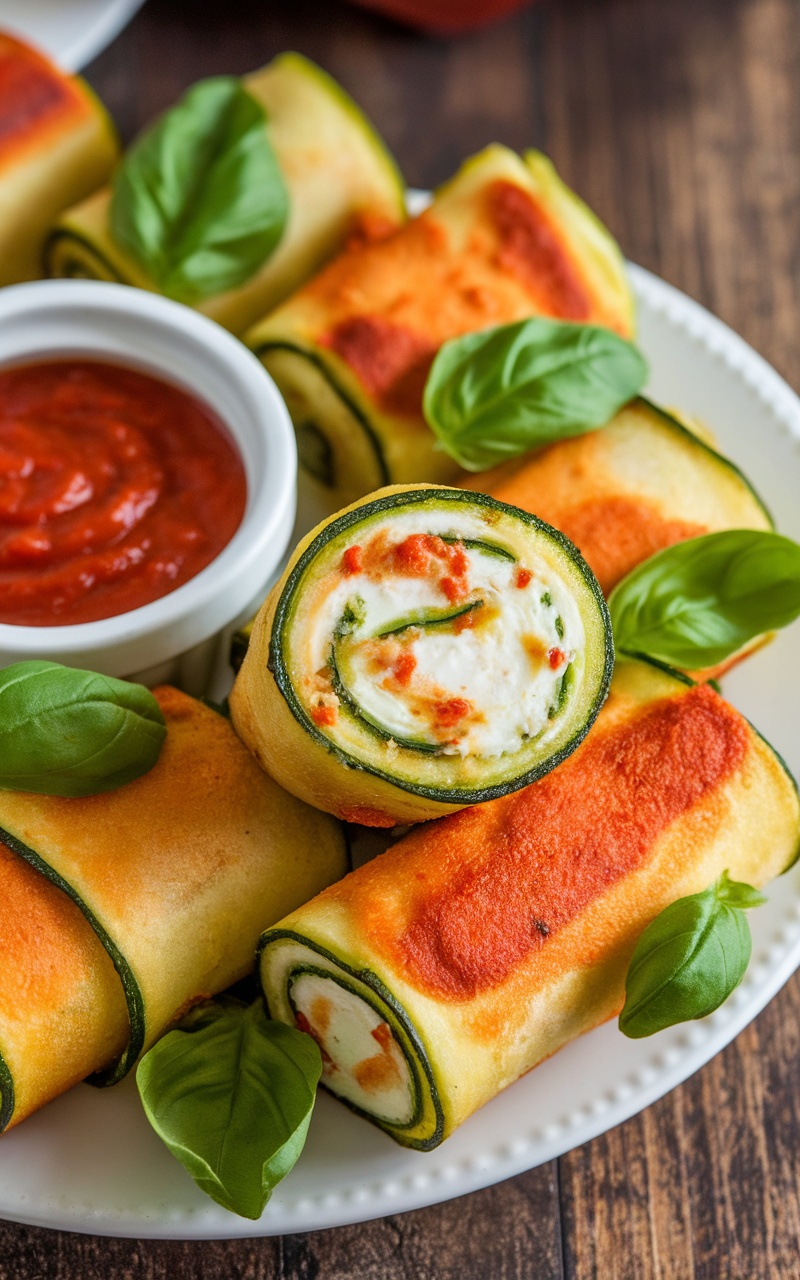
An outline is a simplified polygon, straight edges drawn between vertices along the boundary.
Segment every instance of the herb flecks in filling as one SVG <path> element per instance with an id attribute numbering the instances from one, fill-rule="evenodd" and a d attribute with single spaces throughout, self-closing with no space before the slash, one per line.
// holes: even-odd
<path id="1" fill-rule="evenodd" d="M 581 621 L 562 584 L 543 566 L 523 562 L 494 535 L 484 539 L 476 520 L 474 530 L 421 531 L 407 518 L 358 534 L 337 555 L 325 577 L 311 657 L 317 674 L 305 682 L 310 717 L 320 729 L 344 736 L 363 730 L 380 738 L 387 753 L 405 749 L 459 757 L 497 758 L 554 732 L 571 685 L 563 677 L 583 644 Z"/>

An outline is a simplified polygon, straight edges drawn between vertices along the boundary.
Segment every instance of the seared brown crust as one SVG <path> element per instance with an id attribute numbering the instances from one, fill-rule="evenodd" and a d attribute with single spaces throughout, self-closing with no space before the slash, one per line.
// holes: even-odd
<path id="1" fill-rule="evenodd" d="M 57 145 L 62 137 L 92 118 L 95 110 L 87 94 L 78 81 L 66 76 L 37 51 L 4 33 L 0 33 L 0 173 L 16 164 L 30 152 Z"/>

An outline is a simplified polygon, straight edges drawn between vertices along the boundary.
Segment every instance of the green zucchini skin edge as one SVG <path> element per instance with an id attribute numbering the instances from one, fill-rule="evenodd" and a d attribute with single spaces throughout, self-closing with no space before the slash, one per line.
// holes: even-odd
<path id="1" fill-rule="evenodd" d="M 629 659 L 651 666 L 672 677 L 677 681 L 692 687 L 699 684 L 684 672 L 677 669 L 662 661 L 641 653 L 620 651 L 619 656 L 622 660 Z M 764 743 L 783 770 L 792 785 L 800 800 L 800 785 L 783 756 L 758 729 L 751 721 L 743 717 L 756 736 Z M 798 844 L 795 852 L 780 874 L 783 875 L 794 867 L 800 858 L 800 832 L 798 832 Z"/>
<path id="2" fill-rule="evenodd" d="M 93 257 L 104 265 L 114 282 L 124 284 L 131 284 L 128 279 L 122 275 L 94 245 L 84 237 L 71 230 L 63 228 L 57 228 L 50 233 L 45 242 L 42 252 L 42 265 L 43 273 L 46 278 L 53 278 L 53 263 L 54 251 L 57 244 L 64 241 L 77 243 Z"/>
<path id="3" fill-rule="evenodd" d="M 332 687 L 342 705 L 350 715 L 378 740 L 385 743 L 393 739 L 399 747 L 435 754 L 440 750 L 437 745 L 391 735 L 385 728 L 366 714 L 350 693 L 341 676 L 336 659 L 335 647 L 332 648 L 329 664 Z"/>
<path id="4" fill-rule="evenodd" d="M 0 1052 L 0 1135 L 4 1132 L 12 1118 L 15 1107 L 15 1089 L 12 1075 L 2 1054 Z"/>
<path id="5" fill-rule="evenodd" d="M 355 995 L 369 1005 L 369 1007 L 385 1021 L 383 1012 L 373 1000 L 367 998 L 346 982 L 343 977 L 332 971 L 317 966 L 302 964 L 292 969 L 288 976 L 289 984 L 298 976 L 310 974 L 334 981 L 340 988 Z M 414 1100 L 414 1111 L 410 1122 L 391 1125 L 385 1121 L 387 1128 L 402 1130 L 414 1128 L 421 1120 L 423 1107 L 419 1076 L 414 1060 L 406 1053 L 405 1048 L 401 1046 L 405 1060 L 409 1068 L 413 1084 Z M 377 1118 L 322 1084 L 338 1101 L 344 1102 L 351 1110 L 367 1119 L 380 1123 Z M 297 1012 L 289 990 L 287 990 L 287 1001 L 296 1017 Z"/>
<path id="6" fill-rule="evenodd" d="M 0 840 L 4 843 L 70 898 L 82 912 L 106 950 L 121 980 L 129 1014 L 131 1033 L 128 1044 L 118 1061 L 90 1076 L 87 1082 L 99 1087 L 105 1087 L 116 1083 L 128 1073 L 141 1052 L 145 1037 L 145 1014 L 143 997 L 139 986 L 124 956 L 75 889 L 57 873 L 34 851 L 11 833 L 0 827 Z M 5 1090 L 0 1069 L 0 1087 L 3 1091 L 3 1101 L 0 1120 L 5 1109 Z"/>
<path id="7" fill-rule="evenodd" d="M 670 428 L 700 448 L 713 459 L 735 474 L 749 492 L 763 513 L 771 528 L 775 530 L 775 521 L 770 511 L 747 477 L 735 463 L 697 435 L 669 412 L 643 396 L 638 396 L 632 403 L 635 408 L 637 402 L 642 404 L 653 414 L 667 423 Z"/>
<path id="8" fill-rule="evenodd" d="M 256 953 L 256 967 L 260 978 L 260 964 L 263 951 L 270 943 L 285 939 L 307 947 L 371 990 L 392 1012 L 418 1056 L 429 1089 L 436 1122 L 433 1134 L 428 1139 L 412 1139 L 406 1136 L 397 1137 L 402 1144 L 421 1151 L 429 1151 L 440 1145 L 444 1136 L 444 1114 L 430 1061 L 415 1027 L 409 1020 L 404 1009 L 377 975 L 368 969 L 357 970 L 350 967 L 334 954 L 316 942 L 294 931 L 277 928 L 268 930 L 261 936 Z M 403 1132 L 358 1109 L 354 1105 L 335 1095 L 337 1099 L 393 1136 Z M 269 1001 L 264 991 L 265 1001 L 269 1012 Z"/>
<path id="9" fill-rule="evenodd" d="M 415 628 L 422 630 L 427 630 L 447 625 L 485 606 L 483 600 L 476 600 L 458 608 L 452 608 L 448 611 L 442 611 L 441 616 L 424 619 L 407 621 L 401 621 L 378 633 L 377 637 L 381 639 L 400 634 L 405 631 Z"/>
<path id="10" fill-rule="evenodd" d="M 365 503 L 331 521 L 308 546 L 292 570 L 278 601 L 271 634 L 267 666 L 293 715 L 307 733 L 335 757 L 343 767 L 359 770 L 384 780 L 401 790 L 433 801 L 467 806 L 488 801 L 525 787 L 555 768 L 579 746 L 589 731 L 607 695 L 614 666 L 614 646 L 608 606 L 594 575 L 576 547 L 560 532 L 533 515 L 483 494 L 447 488 L 411 489 Z M 515 518 L 550 537 L 569 557 L 585 579 L 604 622 L 605 640 L 603 670 L 596 697 L 581 725 L 559 751 L 512 780 L 472 791 L 421 785 L 401 780 L 379 768 L 353 759 L 321 733 L 296 697 L 283 656 L 284 631 L 288 623 L 294 593 L 306 571 L 330 539 L 382 511 L 428 501 L 440 501 L 482 506 L 502 514 L 511 509 Z"/>
<path id="11" fill-rule="evenodd" d="M 380 440 L 365 413 L 342 387 L 325 362 L 317 353 L 296 344 L 284 341 L 268 341 L 253 348 L 253 352 L 258 359 L 272 351 L 285 351 L 304 358 L 310 362 L 327 382 L 360 426 L 369 443 L 374 455 L 380 475 L 380 487 L 393 483 Z"/>

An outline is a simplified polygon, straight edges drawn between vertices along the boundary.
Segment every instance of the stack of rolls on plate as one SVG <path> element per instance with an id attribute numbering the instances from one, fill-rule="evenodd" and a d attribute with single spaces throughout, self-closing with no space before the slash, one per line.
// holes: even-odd
<path id="1" fill-rule="evenodd" d="M 626 971 L 638 937 L 653 918 L 677 898 L 706 889 L 726 870 L 733 879 L 761 887 L 793 862 L 800 846 L 800 808 L 796 786 L 779 757 L 738 712 L 710 687 L 650 663 L 626 659 L 617 666 L 607 702 L 582 746 L 547 776 L 522 790 L 414 829 L 393 847 L 266 931 L 261 941 L 260 974 L 270 1014 L 313 1035 L 323 1052 L 323 1082 L 332 1093 L 407 1147 L 431 1150 L 482 1104 L 570 1040 L 618 1013 L 624 1003 Z"/>
<path id="2" fill-rule="evenodd" d="M 6 1129 L 87 1076 L 103 1084 L 118 1081 L 163 1031 L 192 1004 L 226 988 L 253 969 L 256 942 L 262 929 L 344 874 L 348 861 L 340 824 L 287 794 L 258 767 L 223 715 L 171 687 L 155 690 L 168 729 L 159 760 L 147 774 L 116 790 L 78 800 L 0 790 L 0 859 L 4 875 L 0 902 L 0 1126 Z"/>
<path id="3" fill-rule="evenodd" d="M 430 1150 L 487 1100 L 576 1036 L 617 1014 L 625 1001 L 625 976 L 637 941 L 648 924 L 674 900 L 709 888 L 723 873 L 759 888 L 786 869 L 800 850 L 800 800 L 795 782 L 774 750 L 714 688 L 661 664 L 627 657 L 618 660 L 606 701 L 611 643 L 600 585 L 572 543 L 533 515 L 482 493 L 432 486 L 392 486 L 350 506 L 305 538 L 257 618 L 231 698 L 232 723 L 258 760 L 290 790 L 322 809 L 363 824 L 419 823 L 393 846 L 267 930 L 261 939 L 259 969 L 269 1014 L 313 1036 L 322 1051 L 324 1085 L 341 1100 L 406 1146 Z M 667 415 L 638 402 L 594 438 L 607 450 L 608 492 L 627 493 L 625 465 L 612 466 L 617 439 L 642 420 L 641 455 L 633 448 L 629 486 L 661 446 L 675 454 L 672 474 L 709 475 L 717 487 L 694 512 L 699 521 L 770 526 L 765 511 L 737 471 Z M 658 511 L 658 481 L 640 499 Z M 552 485 L 551 502 L 570 501 Z M 660 481 L 669 502 L 669 476 Z"/>

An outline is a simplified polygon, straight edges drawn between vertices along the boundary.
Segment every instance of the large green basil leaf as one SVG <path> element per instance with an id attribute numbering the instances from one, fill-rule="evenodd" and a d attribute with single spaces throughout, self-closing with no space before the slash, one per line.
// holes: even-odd
<path id="1" fill-rule="evenodd" d="M 649 558 L 618 584 L 609 598 L 616 647 L 621 651 L 647 655 L 681 668 L 694 669 L 712 666 L 724 660 L 756 636 L 785 626 L 800 615 L 800 546 L 788 538 L 769 532 L 733 529 L 681 542 Z"/>
<path id="2" fill-rule="evenodd" d="M 514 457 L 532 448 L 600 427 L 643 388 L 648 372 L 646 362 L 635 346 L 605 328 L 535 318 L 466 335 L 444 343 L 433 362 L 425 388 L 423 404 L 425 418 L 444 449 L 465 469 L 478 472 Z"/>
<path id="3" fill-rule="evenodd" d="M 190 304 L 243 284 L 273 251 L 282 237 L 290 206 L 287 190 L 267 134 L 264 109 L 234 77 L 219 77 L 199 82 L 132 145 L 115 176 L 108 223 L 112 237 L 137 262 L 164 294 Z"/>
<path id="4" fill-rule="evenodd" d="M 24 661 L 0 670 L 0 788 L 75 798 L 112 790 L 144 774 L 156 763 L 166 734 L 164 719 L 154 695 L 141 685 L 45 661 Z"/>
<path id="5" fill-rule="evenodd" d="M 744 910 L 759 906 L 766 900 L 754 887 L 730 880 L 725 871 L 716 883 L 700 893 L 679 899 L 670 905 L 646 928 L 637 943 L 627 975 L 625 1004 L 619 1018 L 619 1029 L 630 1038 L 642 1038 L 680 1022 L 701 1018 L 719 1008 L 743 978 L 751 955 L 751 934 Z"/>
<path id="6" fill-rule="evenodd" d="M 249 1219 L 259 1218 L 275 1186 L 293 1167 L 303 1148 L 322 1067 L 321 1053 L 312 1038 L 285 1024 L 268 1020 L 260 999 L 249 1006 L 226 997 L 193 1010 L 143 1057 L 135 1076 L 146 1114 L 153 1128 L 206 1194 L 229 1210 Z"/>

